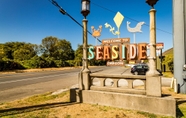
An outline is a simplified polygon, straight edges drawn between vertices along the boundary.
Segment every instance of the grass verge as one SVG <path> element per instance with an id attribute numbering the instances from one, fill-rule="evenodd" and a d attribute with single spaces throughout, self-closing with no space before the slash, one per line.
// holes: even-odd
<path id="1" fill-rule="evenodd" d="M 81 103 L 73 103 L 69 102 L 70 97 L 70 93 L 71 92 L 67 91 L 53 96 L 51 92 L 39 95 L 37 95 L 23 99 L 10 102 L 2 103 L 0 103 L 0 117 L 3 118 L 133 118 L 131 117 L 140 118 L 173 118 L 171 117 L 161 116 L 154 114 L 138 111 L 122 109 L 123 108 L 117 108 L 113 107 L 96 105 Z M 186 95 L 181 95 L 176 98 L 177 99 L 179 98 L 177 111 L 178 115 L 179 118 L 186 116 L 186 103 L 185 101 Z M 165 88 L 165 90 L 163 89 L 164 93 L 168 93 L 168 94 L 172 93 L 171 89 L 169 88 Z M 183 96 L 185 97 L 180 97 Z"/>
<path id="2" fill-rule="evenodd" d="M 169 72 L 162 72 L 163 76 L 166 77 L 170 78 L 174 77 L 173 73 Z"/>

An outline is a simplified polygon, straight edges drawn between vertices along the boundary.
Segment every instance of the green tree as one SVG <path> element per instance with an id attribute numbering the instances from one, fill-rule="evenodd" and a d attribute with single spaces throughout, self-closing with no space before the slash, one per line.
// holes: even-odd
<path id="1" fill-rule="evenodd" d="M 4 56 L 5 56 L 4 51 L 4 45 L 2 44 L 0 44 L 0 60 L 1 62 Z"/>
<path id="2" fill-rule="evenodd" d="M 22 61 L 31 59 L 33 57 L 37 54 L 38 50 L 36 49 L 37 47 L 38 46 L 33 44 L 27 43 L 24 44 L 19 46 L 17 50 L 15 50 L 13 54 L 14 60 Z"/>
<path id="3" fill-rule="evenodd" d="M 50 67 L 50 65 L 46 59 L 41 57 L 37 55 L 35 55 L 35 56 L 30 59 L 31 60 L 26 60 L 21 62 L 22 64 L 22 66 L 23 64 L 25 68 L 43 68 Z"/>
<path id="4" fill-rule="evenodd" d="M 70 42 L 64 39 L 62 40 L 55 37 L 50 37 L 52 36 L 48 37 L 47 37 L 42 40 L 42 45 L 40 46 L 41 48 L 41 52 L 43 52 L 42 57 L 47 58 L 51 58 L 54 60 L 46 59 L 50 61 L 49 63 L 51 63 L 51 61 L 55 61 L 54 62 L 57 67 L 60 67 L 69 65 L 71 64 L 68 64 L 67 60 L 73 60 L 74 58 L 74 50 L 73 50 Z"/>
<path id="5" fill-rule="evenodd" d="M 35 50 L 35 46 L 36 47 L 38 46 L 30 43 L 20 42 L 8 42 L 4 44 L 3 47 L 4 58 L 6 59 L 13 60 L 22 60 L 29 59 L 36 55 L 37 54 L 37 50 Z"/>
<path id="6" fill-rule="evenodd" d="M 14 51 L 16 51 L 19 47 L 19 46 L 24 44 L 20 42 L 19 42 L 7 42 L 6 44 L 5 42 L 3 49 L 5 55 L 4 59 L 5 58 L 12 60 L 14 59 L 13 55 Z"/>
<path id="7" fill-rule="evenodd" d="M 64 61 L 69 60 L 73 60 L 74 58 L 74 51 L 71 46 L 71 43 L 68 41 L 64 39 L 62 40 L 58 40 L 58 42 L 56 46 L 57 46 L 57 50 L 55 50 L 54 55 L 55 57 L 54 58 L 58 60 L 63 60 Z"/>
<path id="8" fill-rule="evenodd" d="M 42 38 L 42 43 L 40 47 L 43 49 L 41 49 L 44 57 L 49 57 L 47 56 L 52 57 L 54 57 L 54 53 L 57 49 L 57 45 L 58 39 L 55 37 L 49 36 L 51 37 L 47 37 L 43 39 Z"/>
<path id="9" fill-rule="evenodd" d="M 75 62 L 75 66 L 82 66 L 83 50 L 83 45 L 78 45 L 78 47 L 76 51 L 75 52 L 75 61 L 74 59 Z"/>
<path id="10" fill-rule="evenodd" d="M 164 59 L 163 64 L 168 65 L 169 69 L 169 71 L 170 69 L 173 74 L 173 68 L 174 70 L 173 66 L 174 68 L 173 59 L 173 54 L 167 54 Z"/>

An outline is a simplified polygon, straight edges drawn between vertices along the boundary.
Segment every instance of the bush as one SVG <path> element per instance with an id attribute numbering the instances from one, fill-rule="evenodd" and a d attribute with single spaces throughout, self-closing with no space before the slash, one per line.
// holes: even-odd
<path id="1" fill-rule="evenodd" d="M 5 61 L 1 60 L 0 63 L 0 71 L 12 70 L 21 69 L 25 69 L 24 66 L 23 66 L 19 63 L 14 61 L 8 60 Z"/>
<path id="2" fill-rule="evenodd" d="M 25 68 L 44 68 L 49 67 L 49 65 L 46 60 L 38 56 L 35 56 L 29 60 L 25 60 L 22 62 Z"/>

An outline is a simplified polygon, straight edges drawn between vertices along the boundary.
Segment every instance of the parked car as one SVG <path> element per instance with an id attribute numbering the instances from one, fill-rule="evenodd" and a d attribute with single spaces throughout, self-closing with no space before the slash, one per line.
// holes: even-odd
<path id="1" fill-rule="evenodd" d="M 133 73 L 135 75 L 145 75 L 146 73 L 149 69 L 148 65 L 143 63 L 138 64 L 134 65 L 131 69 L 131 73 Z M 158 71 L 160 76 L 162 76 L 162 74 L 161 70 L 157 69 L 157 71 Z"/>

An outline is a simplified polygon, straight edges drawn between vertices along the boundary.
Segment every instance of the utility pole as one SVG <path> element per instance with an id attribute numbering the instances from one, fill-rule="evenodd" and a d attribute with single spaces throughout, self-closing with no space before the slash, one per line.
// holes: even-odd
<path id="1" fill-rule="evenodd" d="M 183 65 L 186 64 L 186 7 L 186 1 L 184 0 L 173 0 L 173 35 L 173 43 L 174 65 L 174 77 L 176 80 L 175 82 L 177 86 L 178 87 L 177 91 L 176 89 L 173 91 L 186 94 L 186 85 L 183 79 Z"/>

